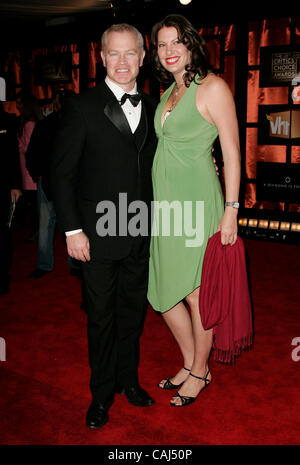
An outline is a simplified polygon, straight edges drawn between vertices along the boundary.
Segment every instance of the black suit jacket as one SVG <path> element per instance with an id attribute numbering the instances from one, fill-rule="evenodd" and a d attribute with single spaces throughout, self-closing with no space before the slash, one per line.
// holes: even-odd
<path id="1" fill-rule="evenodd" d="M 35 126 L 28 145 L 25 156 L 26 162 L 26 167 L 30 175 L 35 182 L 38 182 L 40 175 L 42 178 L 42 188 L 48 200 L 52 201 L 50 183 L 50 159 L 52 152 L 52 146 L 55 135 L 58 128 L 60 116 L 60 112 L 55 111 L 43 119 L 38 121 Z"/>
<path id="2" fill-rule="evenodd" d="M 17 120 L 14 114 L 10 114 L 0 110 L 0 162 L 1 166 L 0 183 L 0 188 L 1 192 L 8 191 L 11 189 L 21 189 L 22 184 L 18 146 L 17 135 Z"/>
<path id="3" fill-rule="evenodd" d="M 116 259 L 126 256 L 129 252 L 135 239 L 130 236 L 118 236 L 118 225 L 116 236 L 99 237 L 96 231 L 96 225 L 100 215 L 95 211 L 99 201 L 111 201 L 116 207 L 116 218 L 118 218 L 119 193 L 126 193 L 128 202 L 139 200 L 146 202 L 149 207 L 153 196 L 152 192 L 151 169 L 157 141 L 154 130 L 154 114 L 157 102 L 143 92 L 141 123 L 134 136 L 133 136 L 126 118 L 116 98 L 106 84 L 102 82 L 98 86 L 68 100 L 64 109 L 59 130 L 54 144 L 51 173 L 52 193 L 57 215 L 58 224 L 62 232 L 82 228 L 87 235 L 90 241 L 92 259 L 98 257 Z"/>

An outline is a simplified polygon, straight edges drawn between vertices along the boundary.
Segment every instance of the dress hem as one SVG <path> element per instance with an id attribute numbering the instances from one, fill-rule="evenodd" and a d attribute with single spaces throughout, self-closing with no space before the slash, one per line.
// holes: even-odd
<path id="1" fill-rule="evenodd" d="M 178 299 L 176 303 L 166 309 L 167 310 L 155 309 L 154 307 L 151 303 L 150 299 L 148 297 L 148 300 L 150 304 L 154 311 L 161 313 L 165 313 L 170 310 L 179 303 L 183 301 L 186 297 L 196 289 L 200 287 L 200 283 L 199 286 L 194 287 L 191 291 L 184 295 L 186 296 L 183 297 Z"/>

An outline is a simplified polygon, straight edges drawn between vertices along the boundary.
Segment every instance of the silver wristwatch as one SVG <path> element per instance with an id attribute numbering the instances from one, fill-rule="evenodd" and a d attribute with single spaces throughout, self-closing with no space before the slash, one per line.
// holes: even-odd
<path id="1" fill-rule="evenodd" d="M 234 208 L 239 209 L 239 202 L 235 201 L 233 202 L 225 202 L 225 206 L 230 206 Z"/>

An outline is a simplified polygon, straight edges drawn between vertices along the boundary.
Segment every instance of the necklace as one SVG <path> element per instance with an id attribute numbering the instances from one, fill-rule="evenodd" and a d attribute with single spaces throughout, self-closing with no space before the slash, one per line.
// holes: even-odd
<path id="1" fill-rule="evenodd" d="M 175 108 L 176 104 L 176 101 L 180 90 L 184 85 L 186 83 L 183 83 L 178 86 L 177 82 L 174 88 L 175 89 L 176 89 L 174 94 L 172 100 L 170 108 L 166 111 L 164 117 L 164 122 L 166 119 L 174 108 Z"/>

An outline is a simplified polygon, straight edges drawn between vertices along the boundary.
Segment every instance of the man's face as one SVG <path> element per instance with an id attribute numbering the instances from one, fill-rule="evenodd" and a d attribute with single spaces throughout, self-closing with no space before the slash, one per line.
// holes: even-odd
<path id="1" fill-rule="evenodd" d="M 107 36 L 105 51 L 101 53 L 102 59 L 107 72 L 107 76 L 115 83 L 119 85 L 125 92 L 129 92 L 133 88 L 145 55 L 145 51 L 140 49 L 136 35 L 133 32 L 127 31 L 120 32 L 112 31 Z"/>

